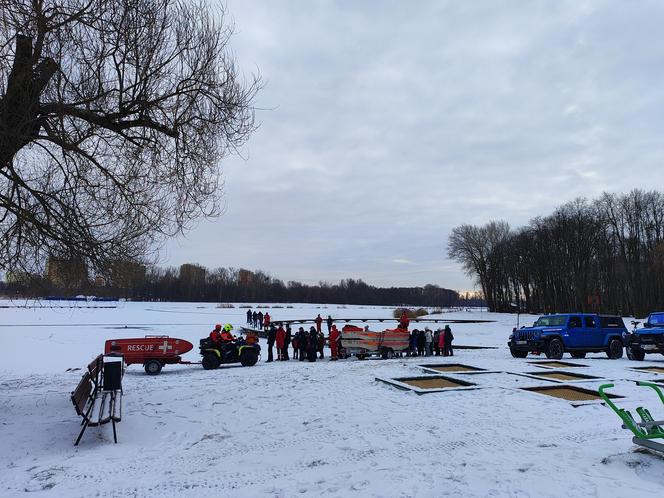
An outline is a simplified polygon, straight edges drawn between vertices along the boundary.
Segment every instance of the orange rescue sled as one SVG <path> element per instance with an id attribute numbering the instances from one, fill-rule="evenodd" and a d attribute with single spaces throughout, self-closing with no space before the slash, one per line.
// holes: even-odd
<path id="1" fill-rule="evenodd" d="M 157 375 L 166 364 L 191 364 L 192 362 L 183 361 L 180 355 L 188 352 L 193 349 L 193 344 L 185 340 L 162 335 L 149 335 L 142 338 L 110 339 L 105 342 L 105 354 L 118 353 L 123 354 L 126 365 L 137 364 L 142 364 L 149 375 Z"/>
<path id="2" fill-rule="evenodd" d="M 341 336 L 342 346 L 348 355 L 355 355 L 359 359 L 363 359 L 372 354 L 378 354 L 384 359 L 390 359 L 394 357 L 394 353 L 404 351 L 409 348 L 409 332 L 405 329 L 388 329 L 381 332 L 366 330 L 356 326 L 350 325 L 345 325 L 341 331 Z"/>

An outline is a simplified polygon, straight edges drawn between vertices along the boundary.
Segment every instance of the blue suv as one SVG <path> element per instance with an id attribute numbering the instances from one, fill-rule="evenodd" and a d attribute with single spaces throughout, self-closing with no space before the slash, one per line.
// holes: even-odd
<path id="1" fill-rule="evenodd" d="M 623 352 L 623 338 L 627 330 L 621 317 L 608 315 L 574 313 L 572 314 L 555 314 L 542 316 L 532 326 L 514 330 L 509 339 L 508 346 L 513 357 L 520 358 L 525 358 L 529 352 L 544 352 L 547 358 L 554 359 L 561 359 L 564 353 L 569 352 L 573 358 L 584 358 L 588 352 L 606 352 L 607 356 L 612 359 L 622 358 Z"/>
<path id="2" fill-rule="evenodd" d="M 650 314 L 644 324 L 643 328 L 637 329 L 638 322 L 632 322 L 634 325 L 634 330 L 630 333 L 626 334 L 624 341 L 626 344 L 627 357 L 631 360 L 643 361 L 646 353 L 659 353 L 664 354 L 664 312 L 655 312 Z"/>

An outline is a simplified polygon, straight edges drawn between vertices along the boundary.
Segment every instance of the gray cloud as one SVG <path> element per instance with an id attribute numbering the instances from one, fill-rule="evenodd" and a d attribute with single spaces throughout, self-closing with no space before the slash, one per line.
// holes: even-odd
<path id="1" fill-rule="evenodd" d="M 455 225 L 504 219 L 517 226 L 575 196 L 596 197 L 602 190 L 619 191 L 662 186 L 662 120 L 664 53 L 660 40 L 664 3 L 654 2 L 567 1 L 382 2 L 226 1 L 238 29 L 232 45 L 245 72 L 258 67 L 268 83 L 258 100 L 259 107 L 273 110 L 258 112 L 262 125 L 243 151 L 246 160 L 232 156 L 224 164 L 227 211 L 219 220 L 203 222 L 184 239 L 168 243 L 164 262 L 198 261 L 208 266 L 237 266 L 266 269 L 279 278 L 314 282 L 354 276 L 381 285 L 413 285 L 432 283 L 465 290 L 472 285 L 455 264 L 445 259 L 446 236 Z"/>

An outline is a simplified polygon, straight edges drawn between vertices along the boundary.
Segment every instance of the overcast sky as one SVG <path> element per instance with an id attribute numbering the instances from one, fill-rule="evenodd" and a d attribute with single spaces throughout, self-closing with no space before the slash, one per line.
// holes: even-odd
<path id="1" fill-rule="evenodd" d="M 200 223 L 187 237 L 169 242 L 162 254 L 163 265 L 197 262 L 209 267 L 228 266 L 265 270 L 277 278 L 313 283 L 350 277 L 385 286 L 435 284 L 464 291 L 474 284 L 445 254 L 449 230 L 462 223 L 480 224 L 502 218 L 515 227 L 577 196 L 596 197 L 600 192 L 663 187 L 664 2 L 543 1 L 321 1 L 227 0 L 226 5 L 237 26 L 232 45 L 243 73 L 260 70 L 266 84 L 257 101 L 260 126 L 239 157 L 229 157 L 223 164 L 226 211 L 219 219 Z"/>

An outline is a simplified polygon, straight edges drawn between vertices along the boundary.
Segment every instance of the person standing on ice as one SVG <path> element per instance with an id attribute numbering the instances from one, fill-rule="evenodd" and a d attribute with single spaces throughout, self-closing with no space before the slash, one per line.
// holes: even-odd
<path id="1" fill-rule="evenodd" d="M 433 341 L 432 345 L 433 349 L 433 354 L 438 357 L 440 352 L 439 347 L 439 341 L 440 329 L 437 329 L 433 334 Z"/>
<path id="2" fill-rule="evenodd" d="M 316 331 L 319 333 L 321 333 L 321 327 L 323 320 L 319 313 L 315 320 L 316 327 Z"/>
<path id="3" fill-rule="evenodd" d="M 404 310 L 400 318 L 398 328 L 402 329 L 407 330 L 409 326 L 410 320 L 408 316 L 407 310 Z"/>
<path id="4" fill-rule="evenodd" d="M 266 312 L 264 316 L 263 324 L 264 330 L 267 330 L 270 326 L 271 316 L 270 318 L 269 312 Z"/>
<path id="5" fill-rule="evenodd" d="M 444 339 L 445 343 L 444 348 L 444 356 L 453 356 L 452 342 L 454 339 L 450 326 L 446 325 L 444 329 Z"/>
<path id="6" fill-rule="evenodd" d="M 417 334 L 417 342 L 418 356 L 424 356 L 424 350 L 426 343 L 424 330 L 416 330 Z"/>
<path id="7" fill-rule="evenodd" d="M 280 323 L 276 333 L 275 339 L 277 351 L 277 361 L 283 361 L 284 359 L 285 334 L 285 330 Z"/>
<path id="8" fill-rule="evenodd" d="M 257 321 L 256 328 L 258 329 L 262 329 L 263 323 L 263 313 L 260 311 L 259 310 L 257 317 Z"/>
<path id="9" fill-rule="evenodd" d="M 427 356 L 431 356 L 432 354 L 432 344 L 433 338 L 431 330 L 427 327 L 426 327 L 424 332 L 425 338 L 425 355 Z"/>
<path id="10" fill-rule="evenodd" d="M 299 332 L 296 332 L 292 339 L 293 353 L 293 359 L 298 361 L 299 357 Z"/>
<path id="11" fill-rule="evenodd" d="M 284 344 L 283 357 L 284 361 L 288 361 L 290 359 L 288 349 L 291 343 L 292 338 L 292 334 L 291 329 L 289 324 L 286 325 L 285 334 L 285 339 Z"/>
<path id="12" fill-rule="evenodd" d="M 253 320 L 252 324 L 253 328 L 257 328 L 258 319 L 258 315 L 256 311 L 255 310 L 252 314 L 252 320 Z"/>
<path id="13" fill-rule="evenodd" d="M 444 355 L 445 349 L 445 332 L 439 329 L 437 331 L 438 335 L 438 348 L 440 355 Z"/>
<path id="14" fill-rule="evenodd" d="M 253 325 L 253 321 L 251 309 L 249 309 L 246 314 L 247 316 L 246 321 L 249 326 Z"/>
<path id="15" fill-rule="evenodd" d="M 328 315 L 327 320 L 328 335 L 330 334 L 332 326 L 333 326 L 333 320 L 331 316 L 332 315 Z"/>
<path id="16" fill-rule="evenodd" d="M 317 334 L 318 338 L 317 343 L 317 350 L 320 355 L 319 359 L 324 359 L 324 353 L 325 337 L 322 331 L 318 330 Z"/>
<path id="17" fill-rule="evenodd" d="M 299 356 L 299 361 L 304 361 L 307 357 L 307 352 L 308 338 L 307 334 L 303 328 L 304 327 L 300 327 L 297 334 L 298 338 Z"/>
<path id="18" fill-rule="evenodd" d="M 413 357 L 417 355 L 417 337 L 416 330 L 413 330 L 410 335 L 409 342 L 409 351 L 408 355 Z"/>
<path id="19" fill-rule="evenodd" d="M 336 361 L 338 358 L 338 342 L 340 334 L 337 329 L 336 325 L 332 325 L 329 334 L 329 343 L 331 351 L 331 361 Z"/>
<path id="20" fill-rule="evenodd" d="M 310 329 L 307 340 L 307 357 L 309 362 L 316 362 L 317 352 L 318 334 L 315 328 L 312 326 Z"/>
<path id="21" fill-rule="evenodd" d="M 271 326 L 267 334 L 268 357 L 268 360 L 265 362 L 272 362 L 273 360 L 273 347 L 275 342 L 276 336 L 276 331 L 274 327 L 275 326 Z"/>

